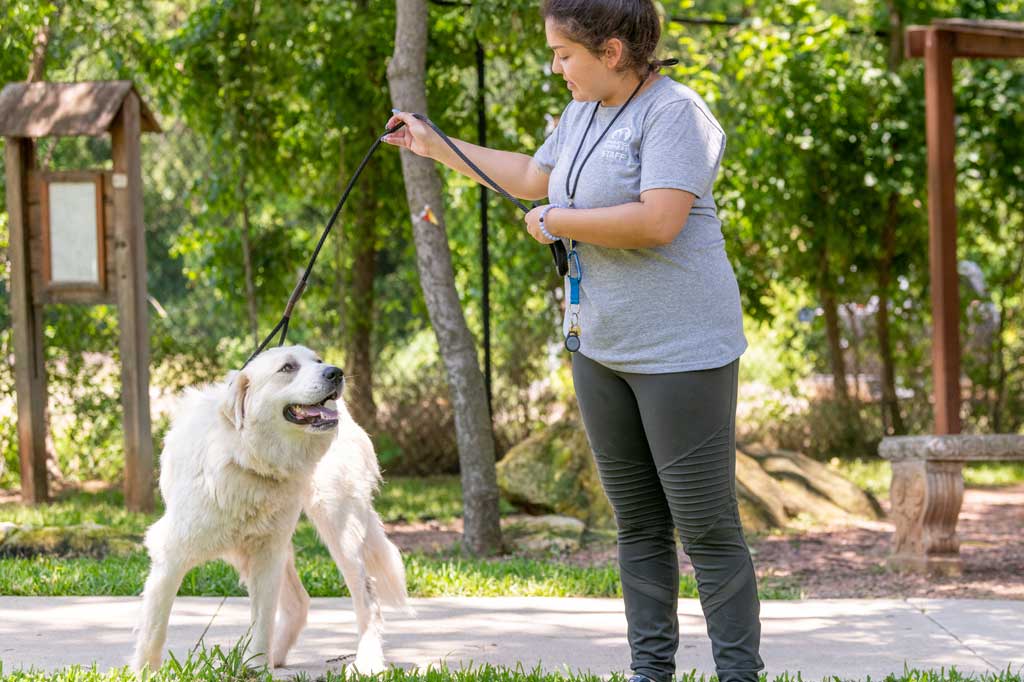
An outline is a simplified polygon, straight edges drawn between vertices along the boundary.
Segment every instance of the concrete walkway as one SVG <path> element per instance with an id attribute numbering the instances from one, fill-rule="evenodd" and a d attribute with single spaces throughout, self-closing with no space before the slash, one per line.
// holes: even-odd
<path id="1" fill-rule="evenodd" d="M 815 681 L 829 675 L 858 679 L 902 672 L 905 666 L 923 668 L 955 667 L 964 672 L 1024 671 L 1024 601 L 892 599 L 858 600 L 767 601 L 762 603 L 762 654 L 770 677 L 787 671 Z M 407 668 L 445 662 L 450 668 L 484 663 L 531 668 L 540 663 L 545 670 L 589 671 L 601 675 L 626 670 L 629 662 L 622 602 L 614 599 L 529 598 L 439 598 L 412 600 L 417 615 L 387 614 L 386 654 L 390 663 Z M 0 597 L 0 658 L 5 673 L 20 668 L 55 670 L 71 664 L 97 665 L 102 669 L 126 665 L 132 648 L 132 629 L 140 602 L 137 598 L 80 597 L 58 598 Z M 354 660 L 355 626 L 350 599 L 314 599 L 308 625 L 280 676 L 303 670 L 315 676 Z M 230 646 L 246 631 L 249 615 L 247 598 L 178 598 L 169 625 L 168 646 L 181 657 L 200 642 Z M 677 659 L 678 671 L 715 672 L 698 601 L 680 601 L 681 642 Z"/>

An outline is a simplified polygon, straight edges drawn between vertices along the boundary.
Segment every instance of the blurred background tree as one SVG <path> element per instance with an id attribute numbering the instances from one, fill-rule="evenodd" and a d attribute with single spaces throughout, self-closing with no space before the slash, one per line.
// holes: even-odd
<path id="1" fill-rule="evenodd" d="M 744 438 L 797 449 L 819 458 L 872 456 L 881 436 L 930 428 L 929 323 L 922 64 L 900 59 L 901 28 L 945 16 L 1022 19 L 1022 0 L 787 0 L 783 2 L 665 0 L 662 52 L 682 60 L 669 74 L 701 93 L 726 128 L 729 142 L 717 192 L 728 249 L 743 291 L 750 348 L 742 364 L 741 433 Z M 394 3 L 376 0 L 200 1 L 139 0 L 0 1 L 0 82 L 25 80 L 44 32 L 46 80 L 131 79 L 155 109 L 165 133 L 143 139 L 157 452 L 172 395 L 186 385 L 215 379 L 240 364 L 278 317 L 348 177 L 389 116 L 386 65 L 394 37 Z M 418 474 L 454 472 L 458 465 L 449 394 L 418 280 L 397 152 L 380 149 L 346 206 L 298 308 L 289 339 L 315 347 L 348 370 L 352 411 L 373 435 L 385 471 Z M 974 61 L 955 64 L 962 275 L 966 431 L 1021 431 L 1024 412 L 1022 308 L 1024 153 L 1024 68 L 1020 63 Z M 530 153 L 538 147 L 569 95 L 552 73 L 536 1 L 496 0 L 480 4 L 431 3 L 427 85 L 431 118 L 450 135 L 476 141 L 476 48 L 481 44 L 487 63 L 487 139 L 493 147 Z M 495 432 L 499 455 L 543 425 L 575 410 L 558 324 L 563 293 L 545 251 L 525 235 L 516 208 L 493 196 L 490 203 L 491 293 Z M 54 305 L 47 310 L 47 366 L 50 378 L 53 448 L 64 480 L 117 479 L 122 466 L 115 310 Z M 457 286 L 471 331 L 483 339 L 478 188 L 445 170 L 446 221 Z M 7 464 L 0 485 L 14 488 L 18 481 L 6 248 L 6 211 L 0 210 L 3 293 L 0 304 L 0 446 Z M 50 169 L 91 167 L 107 157 L 106 140 L 45 140 L 38 155 Z"/>

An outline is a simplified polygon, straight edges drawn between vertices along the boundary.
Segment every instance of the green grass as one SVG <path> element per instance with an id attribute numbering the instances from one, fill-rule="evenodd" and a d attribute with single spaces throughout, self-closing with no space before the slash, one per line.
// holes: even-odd
<path id="1" fill-rule="evenodd" d="M 445 666 L 411 670 L 394 667 L 373 677 L 360 675 L 345 667 L 338 671 L 328 670 L 325 676 L 317 678 L 317 682 L 441 682 L 604 682 L 603 678 L 591 673 L 566 671 L 544 672 L 538 666 L 529 670 L 521 664 L 513 668 L 501 666 L 481 665 L 452 670 Z M 172 656 L 161 668 L 145 678 L 151 682 L 273 682 L 273 676 L 266 667 L 257 668 L 248 664 L 241 643 L 227 650 L 220 647 L 202 648 L 180 661 Z M 73 666 L 58 672 L 16 671 L 6 672 L 0 661 L 0 682 L 135 682 L 138 678 L 125 668 L 101 672 L 95 666 L 88 668 Z M 885 676 L 884 682 L 1023 682 L 1020 672 L 1004 671 L 999 673 L 963 674 L 955 669 L 923 670 L 905 668 L 902 674 Z M 691 670 L 678 672 L 675 679 L 679 682 L 710 682 L 718 677 Z M 800 674 L 783 673 L 772 678 L 763 673 L 759 676 L 760 682 L 805 682 Z M 835 675 L 824 678 L 823 682 L 866 679 L 853 676 L 847 671 L 836 671 Z M 613 673 L 607 682 L 625 682 L 623 673 Z M 301 673 L 293 678 L 297 682 L 313 682 L 307 674 Z"/>
<path id="2" fill-rule="evenodd" d="M 374 506 L 384 522 L 396 522 L 435 519 L 444 522 L 448 522 L 461 515 L 463 507 L 461 482 L 458 476 L 435 476 L 426 478 L 386 478 L 374 502 Z"/>
<path id="3" fill-rule="evenodd" d="M 858 458 L 849 460 L 833 458 L 830 463 L 854 483 L 878 497 L 888 497 L 891 480 L 891 466 L 888 461 L 880 459 L 866 459 Z M 965 485 L 969 487 L 977 487 L 1011 485 L 1024 483 L 1024 462 L 979 462 L 965 465 L 963 471 Z"/>
<path id="4" fill-rule="evenodd" d="M 980 462 L 964 466 L 964 474 L 965 484 L 969 486 L 998 486 L 1024 483 L 1024 462 Z"/>
<path id="5" fill-rule="evenodd" d="M 848 459 L 832 458 L 829 464 L 862 489 L 878 497 L 888 496 L 891 476 L 891 466 L 888 461 L 880 459 Z"/>
<path id="6" fill-rule="evenodd" d="M 441 522 L 449 522 L 463 514 L 461 479 L 455 475 L 445 475 L 419 478 L 411 477 L 386 478 L 374 502 L 374 507 L 385 522 L 404 522 L 422 520 L 437 520 Z M 513 513 L 515 509 L 503 498 L 500 502 L 500 512 L 504 514 Z"/>
<path id="7" fill-rule="evenodd" d="M 35 507 L 12 504 L 0 504 L 0 521 L 11 521 L 19 524 L 65 526 L 91 522 L 116 528 L 124 532 L 141 534 L 162 513 L 162 502 L 157 498 L 157 512 L 148 515 L 129 512 L 124 507 L 123 493 L 118 488 L 95 493 L 73 492 L 51 504 Z M 375 508 L 385 522 L 410 522 L 432 520 L 447 523 L 462 515 L 462 491 L 459 477 L 452 475 L 421 478 L 411 477 L 397 477 L 385 479 L 374 502 Z M 501 513 L 513 513 L 514 509 L 507 501 L 501 500 Z"/>
<path id="8" fill-rule="evenodd" d="M 483 559 L 405 554 L 408 591 L 414 597 L 465 596 L 479 597 L 512 596 L 589 597 L 622 597 L 618 571 L 614 566 L 578 567 L 551 561 L 520 558 Z M 0 594 L 11 596 L 77 596 L 88 595 L 133 596 L 140 594 L 150 564 L 144 552 L 125 557 L 87 558 L 62 558 L 47 556 L 19 559 L 0 559 Z M 242 596 L 246 594 L 234 569 L 222 561 L 211 561 L 187 573 L 178 593 L 184 596 Z M 350 596 L 326 550 L 318 549 L 296 555 L 297 569 L 306 588 L 312 597 Z M 758 585 L 761 599 L 792 599 L 801 597 L 799 591 L 792 583 L 768 579 Z M 680 597 L 698 598 L 696 584 L 692 576 L 684 574 L 680 579 Z"/>
<path id="9" fill-rule="evenodd" d="M 552 560 L 502 557 L 484 559 L 459 556 L 456 551 L 445 554 L 404 554 L 408 587 L 411 597 L 464 596 L 622 597 L 618 571 L 614 566 L 578 567 Z M 121 557 L 89 558 L 66 558 L 43 555 L 29 558 L 0 558 L 0 594 L 14 596 L 79 596 L 86 595 L 131 596 L 140 594 L 150 564 L 145 551 Z M 34 508 L 10 504 L 0 505 L 0 520 L 32 525 L 73 525 L 90 522 L 111 526 L 127 533 L 141 534 L 157 516 L 125 512 L 120 491 L 98 493 L 76 493 L 53 504 Z M 428 479 L 396 479 L 383 487 L 378 506 L 385 518 L 414 520 L 451 518 L 461 507 L 461 490 L 456 477 Z M 309 522 L 302 520 L 294 537 L 297 569 L 311 597 L 349 596 L 335 565 Z M 241 596 L 246 594 L 234 569 L 222 561 L 212 561 L 188 572 L 178 593 L 184 596 Z M 762 599 L 799 599 L 799 590 L 790 582 L 768 578 L 758 587 Z M 697 598 L 696 584 L 691 575 L 680 577 L 680 597 Z"/>
<path id="10" fill-rule="evenodd" d="M 62 526 L 77 525 L 90 522 L 111 527 L 127 534 L 143 534 L 148 526 L 159 518 L 162 508 L 158 508 L 157 512 L 152 514 L 142 514 L 125 510 L 122 490 L 112 489 L 97 493 L 73 492 L 51 503 L 34 507 L 12 503 L 0 504 L 0 522 L 13 522 L 20 525 L 47 526 Z"/>

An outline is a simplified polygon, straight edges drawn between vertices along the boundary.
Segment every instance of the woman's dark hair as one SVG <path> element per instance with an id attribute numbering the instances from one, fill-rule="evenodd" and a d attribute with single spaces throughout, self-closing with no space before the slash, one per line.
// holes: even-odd
<path id="1" fill-rule="evenodd" d="M 607 41 L 613 37 L 622 41 L 624 48 L 622 59 L 618 67 L 619 71 L 632 70 L 643 76 L 673 60 L 660 61 L 652 60 L 661 34 L 660 20 L 653 0 L 543 0 L 540 13 L 544 19 L 554 19 L 560 32 L 573 41 L 581 44 L 596 56 L 600 56 Z"/>

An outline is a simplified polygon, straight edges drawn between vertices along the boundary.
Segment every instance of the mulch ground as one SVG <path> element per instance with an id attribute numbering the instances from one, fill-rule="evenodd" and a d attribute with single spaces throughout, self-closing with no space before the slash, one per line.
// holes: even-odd
<path id="1" fill-rule="evenodd" d="M 892 573 L 884 566 L 892 543 L 893 526 L 887 522 L 858 522 L 749 538 L 759 579 L 798 586 L 804 598 L 882 598 L 925 597 L 1006 599 L 1024 600 L 1024 484 L 1010 487 L 966 489 L 958 525 L 964 569 L 961 577 L 942 577 Z M 461 522 L 450 524 L 427 522 L 408 524 L 388 524 L 388 534 L 403 551 L 443 552 L 450 549 L 460 536 Z M 577 566 L 614 564 L 616 552 L 613 542 L 592 542 L 576 552 L 558 559 Z M 679 550 L 682 571 L 692 573 L 692 567 L 686 555 Z M 888 499 L 881 502 L 888 512 Z"/>

